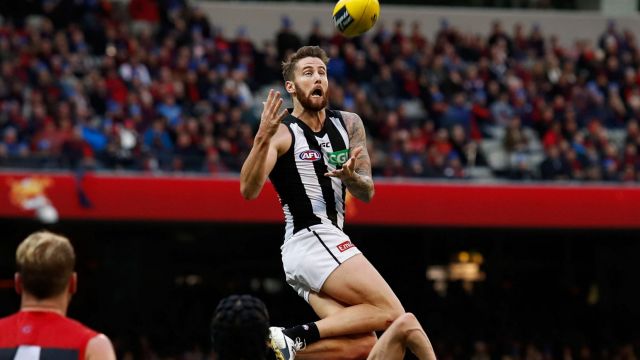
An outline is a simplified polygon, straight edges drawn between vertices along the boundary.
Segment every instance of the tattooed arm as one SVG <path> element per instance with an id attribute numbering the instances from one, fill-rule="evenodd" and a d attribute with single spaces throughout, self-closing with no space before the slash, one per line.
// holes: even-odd
<path id="1" fill-rule="evenodd" d="M 363 123 L 361 119 L 357 114 L 348 112 L 342 112 L 343 117 L 349 137 L 351 158 L 343 165 L 341 169 L 337 169 L 326 174 L 327 176 L 338 177 L 342 180 L 351 194 L 362 201 L 369 202 L 372 198 L 374 194 L 374 186 L 371 171 L 371 163 L 366 144 L 366 135 Z"/>

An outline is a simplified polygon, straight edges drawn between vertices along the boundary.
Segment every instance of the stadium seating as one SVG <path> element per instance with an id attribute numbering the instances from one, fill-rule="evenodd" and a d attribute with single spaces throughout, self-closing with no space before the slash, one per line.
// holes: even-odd
<path id="1" fill-rule="evenodd" d="M 610 25 L 595 46 L 584 40 L 571 47 L 561 47 L 552 35 L 535 26 L 527 33 L 522 26 L 509 33 L 496 21 L 488 38 L 465 33 L 447 25 L 432 39 L 422 35 L 419 24 L 396 23 L 390 28 L 380 27 L 369 36 L 352 40 L 315 31 L 307 40 L 294 33 L 277 34 L 272 42 L 259 46 L 251 42 L 242 30 L 228 38 L 198 10 L 175 1 L 169 9 L 144 9 L 148 2 L 133 0 L 127 10 L 105 1 L 72 12 L 53 21 L 46 16 L 7 16 L 0 27 L 0 166 L 7 168 L 36 168 L 218 173 L 238 172 L 251 144 L 266 88 L 281 86 L 279 60 L 300 44 L 322 44 L 334 59 L 330 68 L 332 83 L 330 106 L 360 113 L 369 131 L 374 175 L 396 177 L 603 181 L 636 181 L 639 163 L 637 125 L 640 103 L 637 42 L 633 34 Z"/>

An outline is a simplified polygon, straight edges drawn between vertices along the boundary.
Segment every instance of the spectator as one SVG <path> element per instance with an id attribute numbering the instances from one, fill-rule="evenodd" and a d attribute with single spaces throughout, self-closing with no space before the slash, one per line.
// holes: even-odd
<path id="1" fill-rule="evenodd" d="M 166 128 L 165 119 L 161 118 L 155 120 L 152 127 L 147 130 L 143 135 L 143 142 L 146 150 L 152 158 L 156 160 L 159 168 L 164 169 L 168 168 L 172 156 L 173 146 L 173 142 Z"/>
<path id="2" fill-rule="evenodd" d="M 288 16 L 283 16 L 281 19 L 281 27 L 276 36 L 276 41 L 278 53 L 280 60 L 284 60 L 290 51 L 294 51 L 302 46 L 302 42 L 299 36 L 293 31 L 292 26 L 293 26 L 292 21 Z"/>
<path id="3" fill-rule="evenodd" d="M 570 170 L 566 161 L 562 158 L 559 150 L 556 145 L 552 145 L 546 148 L 547 158 L 541 163 L 541 167 L 540 169 L 542 178 L 549 180 L 565 180 L 569 179 L 570 175 Z"/>
<path id="4" fill-rule="evenodd" d="M 246 131 L 255 131 L 254 97 L 262 88 L 281 78 L 279 62 L 288 50 L 302 44 L 286 15 L 274 40 L 257 46 L 249 39 L 245 28 L 239 28 L 234 39 L 226 37 L 222 29 L 211 26 L 202 8 L 189 8 L 183 0 L 154 2 L 135 0 L 128 6 L 133 20 L 152 24 L 138 29 L 115 16 L 117 8 L 104 2 L 87 4 L 84 10 L 71 6 L 77 13 L 52 21 L 45 18 L 40 25 L 27 28 L 22 24 L 0 26 L 0 154 L 12 162 L 28 165 L 36 155 L 52 166 L 70 166 L 78 161 L 60 162 L 63 150 L 67 161 L 70 154 L 78 154 L 76 126 L 83 143 L 89 145 L 82 156 L 98 167 L 136 169 L 150 167 L 125 159 L 142 154 L 163 164 L 159 169 L 181 171 L 186 168 L 173 160 L 197 149 L 208 159 L 206 168 L 235 172 L 248 147 Z M 482 160 L 485 138 L 503 141 L 506 130 L 510 177 L 520 178 L 540 166 L 538 142 L 559 148 L 559 156 L 572 169 L 570 178 L 587 180 L 631 178 L 633 173 L 623 161 L 629 142 L 640 147 L 637 120 L 640 116 L 640 88 L 638 84 L 638 60 L 631 54 L 637 47 L 635 36 L 611 22 L 597 44 L 579 40 L 573 47 L 563 47 L 553 35 L 547 38 L 535 23 L 528 34 L 523 25 L 517 24 L 509 35 L 496 20 L 488 37 L 461 32 L 445 20 L 433 42 L 422 34 L 418 22 L 407 29 L 402 21 L 395 23 L 390 31 L 382 25 L 370 38 L 347 39 L 338 34 L 326 38 L 314 22 L 309 42 L 325 44 L 332 58 L 328 71 L 334 85 L 329 104 L 360 112 L 377 148 L 394 156 L 380 156 L 381 161 L 403 171 L 383 171 L 394 176 L 437 175 L 453 157 L 442 148 L 454 147 L 463 166 L 483 164 L 469 161 L 469 145 Z M 420 155 L 414 148 L 421 141 L 417 129 L 430 122 L 434 135 L 441 128 L 463 127 L 466 146 L 456 143 L 453 135 L 445 141 L 435 136 Z M 214 127 L 194 138 L 193 130 L 181 129 L 192 115 L 203 125 Z M 516 139 L 530 126 L 539 134 L 523 143 Z M 625 131 L 625 145 L 607 135 L 607 131 Z M 167 118 L 161 135 L 153 135 L 157 117 Z M 520 118 L 520 132 L 509 126 L 514 115 Z M 45 11 L 50 15 L 67 7 L 59 4 Z M 229 114 L 241 111 L 240 121 L 229 121 Z M 573 148 L 575 155 L 563 146 L 565 142 Z M 493 176 L 503 176 L 498 168 Z M 608 145 L 615 145 L 615 155 Z"/>
<path id="5" fill-rule="evenodd" d="M 442 124 L 444 127 L 451 128 L 457 125 L 461 126 L 468 134 L 471 128 L 471 111 L 466 102 L 466 96 L 462 93 L 458 93 L 454 95 L 453 100 L 443 115 Z"/>
<path id="6" fill-rule="evenodd" d="M 321 28 L 321 24 L 318 19 L 314 19 L 312 23 L 312 28 L 308 37 L 306 45 L 313 46 L 319 46 L 325 48 L 328 42 L 327 37 L 322 33 Z"/>
<path id="7" fill-rule="evenodd" d="M 18 139 L 18 133 L 16 129 L 11 127 L 6 127 L 3 133 L 2 141 L 0 143 L 0 157 L 25 157 L 29 155 L 29 148 L 27 144 L 22 140 Z"/>

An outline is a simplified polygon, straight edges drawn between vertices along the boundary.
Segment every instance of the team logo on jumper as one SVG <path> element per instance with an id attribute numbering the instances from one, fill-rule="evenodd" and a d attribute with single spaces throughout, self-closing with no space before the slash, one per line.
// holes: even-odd
<path id="1" fill-rule="evenodd" d="M 339 10 L 338 10 L 334 16 L 333 15 L 334 25 L 340 30 L 338 31 L 343 32 L 354 20 L 352 16 L 348 13 L 347 8 L 348 7 L 344 6 Z"/>
<path id="2" fill-rule="evenodd" d="M 346 163 L 349 158 L 349 149 L 343 149 L 345 150 L 341 150 L 333 152 L 328 153 L 328 162 L 333 165 L 337 167 L 342 167 L 343 164 Z"/>
<path id="3" fill-rule="evenodd" d="M 305 151 L 304 151 L 299 154 L 299 158 L 304 161 L 316 161 L 321 159 L 321 153 L 315 150 L 307 150 Z"/>
<path id="4" fill-rule="evenodd" d="M 344 242 L 338 245 L 337 244 L 337 249 L 341 252 L 343 252 L 355 246 L 354 245 L 350 240 L 349 242 L 348 240 Z"/>

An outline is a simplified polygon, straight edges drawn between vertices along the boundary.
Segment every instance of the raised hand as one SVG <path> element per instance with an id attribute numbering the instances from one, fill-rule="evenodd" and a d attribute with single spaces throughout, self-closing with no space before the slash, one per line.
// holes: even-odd
<path id="1" fill-rule="evenodd" d="M 351 179 L 357 176 L 356 170 L 356 160 L 362 151 L 362 147 L 359 146 L 353 150 L 350 157 L 347 162 L 345 162 L 341 168 L 337 168 L 324 174 L 326 176 L 333 177 L 337 177 L 344 181 Z"/>
<path id="2" fill-rule="evenodd" d="M 277 131 L 280 124 L 288 114 L 288 110 L 286 109 L 280 111 L 283 101 L 279 91 L 270 90 L 267 99 L 263 104 L 264 107 L 261 116 L 260 126 L 258 131 L 263 133 L 270 137 L 272 137 Z"/>

